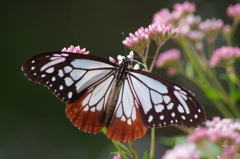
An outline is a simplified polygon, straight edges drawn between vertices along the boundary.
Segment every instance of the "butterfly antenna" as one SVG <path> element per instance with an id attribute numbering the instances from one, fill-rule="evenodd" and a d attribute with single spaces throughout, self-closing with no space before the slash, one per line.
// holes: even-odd
<path id="1" fill-rule="evenodd" d="M 122 32 L 123 39 L 125 40 L 126 38 L 124 32 Z M 127 55 L 127 48 L 124 44 L 125 51 L 126 57 Z"/>

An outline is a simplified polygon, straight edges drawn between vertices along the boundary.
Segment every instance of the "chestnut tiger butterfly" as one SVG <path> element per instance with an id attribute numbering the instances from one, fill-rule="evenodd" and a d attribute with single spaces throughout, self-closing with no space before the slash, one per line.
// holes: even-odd
<path id="1" fill-rule="evenodd" d="M 73 124 L 82 130 L 91 133 L 99 133 L 104 126 L 107 128 L 106 137 L 122 142 L 131 141 L 142 137 L 145 135 L 147 128 L 161 127 L 175 125 L 190 127 L 196 127 L 204 122 L 206 118 L 204 109 L 194 96 L 185 89 L 154 74 L 139 70 L 135 70 L 130 67 L 131 63 L 131 59 L 125 57 L 121 63 L 114 63 L 102 58 L 94 56 L 75 53 L 63 52 L 51 52 L 37 55 L 27 60 L 22 66 L 22 70 L 27 78 L 33 82 L 41 84 L 45 86 L 62 101 L 66 103 L 66 114 Z"/>

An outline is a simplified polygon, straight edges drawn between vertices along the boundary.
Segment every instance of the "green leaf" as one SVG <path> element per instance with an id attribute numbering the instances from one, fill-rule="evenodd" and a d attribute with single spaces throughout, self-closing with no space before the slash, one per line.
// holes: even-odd
<path id="1" fill-rule="evenodd" d="M 143 155 L 143 159 L 148 159 L 148 152 L 146 150 Z"/>

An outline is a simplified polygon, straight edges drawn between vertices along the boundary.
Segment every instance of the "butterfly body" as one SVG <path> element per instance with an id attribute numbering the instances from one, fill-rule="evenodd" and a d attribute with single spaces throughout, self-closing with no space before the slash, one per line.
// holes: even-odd
<path id="1" fill-rule="evenodd" d="M 42 84 L 47 87 L 61 100 L 67 103 L 66 110 L 66 114 L 73 124 L 82 130 L 92 133 L 98 133 L 105 125 L 107 128 L 107 137 L 111 139 L 123 142 L 130 141 L 140 138 L 146 133 L 147 128 L 168 126 L 173 125 L 177 125 L 189 127 L 195 127 L 205 122 L 206 116 L 203 108 L 193 95 L 183 88 L 175 84 L 165 80 L 160 77 L 150 73 L 138 70 L 134 70 L 130 68 L 131 59 L 125 58 L 120 64 L 111 62 L 99 57 L 74 53 L 62 52 L 53 52 L 38 55 L 31 58 L 24 63 L 22 69 L 24 73 L 31 81 Z"/>

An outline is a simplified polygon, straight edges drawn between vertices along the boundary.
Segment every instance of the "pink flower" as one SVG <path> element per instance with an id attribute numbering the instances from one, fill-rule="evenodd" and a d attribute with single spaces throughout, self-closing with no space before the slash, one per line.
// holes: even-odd
<path id="1" fill-rule="evenodd" d="M 198 127 L 200 128 L 196 128 L 193 133 L 188 136 L 188 141 L 196 143 L 200 143 L 205 140 L 208 140 L 210 135 L 209 132 L 208 128 L 202 127 Z"/>
<path id="2" fill-rule="evenodd" d="M 130 33 L 128 38 L 127 36 L 127 38 L 123 41 L 123 44 L 130 49 L 139 53 L 142 53 L 148 44 L 149 44 L 150 40 L 149 35 L 148 35 L 143 27 L 139 28 L 134 34 Z"/>
<path id="3" fill-rule="evenodd" d="M 171 14 L 168 9 L 161 9 L 161 10 L 154 14 L 153 17 L 152 24 L 156 24 L 156 25 L 160 24 L 164 24 L 166 25 L 170 23 L 169 21 L 170 21 L 171 18 L 172 20 L 171 15 Z"/>
<path id="4" fill-rule="evenodd" d="M 227 9 L 227 15 L 230 17 L 235 18 L 239 20 L 240 20 L 240 4 L 239 3 L 235 5 L 230 5 Z"/>
<path id="5" fill-rule="evenodd" d="M 75 46 L 72 45 L 68 48 L 66 48 L 64 47 L 61 52 L 68 52 L 77 53 L 84 54 L 88 55 L 90 53 L 88 50 L 87 52 L 85 48 L 81 49 L 80 46 L 73 47 Z"/>
<path id="6" fill-rule="evenodd" d="M 236 58 L 240 58 L 240 49 L 237 47 L 224 46 L 214 51 L 210 61 L 209 62 L 210 67 L 214 67 L 216 66 L 222 61 L 227 62 L 224 64 L 228 64 L 229 61 L 231 65 L 235 60 Z"/>
<path id="7" fill-rule="evenodd" d="M 115 155 L 114 154 L 113 159 L 121 159 L 121 155 L 119 154 Z"/>
<path id="8" fill-rule="evenodd" d="M 203 40 L 204 36 L 203 32 L 199 31 L 192 31 L 188 33 L 188 36 L 191 41 L 196 42 L 201 42 Z"/>
<path id="9" fill-rule="evenodd" d="M 164 52 L 159 55 L 157 60 L 156 61 L 156 67 L 174 66 L 178 65 L 180 61 L 180 58 L 181 54 L 179 50 L 177 49 L 171 49 L 169 50 Z"/>
<path id="10" fill-rule="evenodd" d="M 210 37 L 211 35 L 211 37 L 216 36 L 216 35 L 222 28 L 224 24 L 222 20 L 221 19 L 217 19 L 213 18 L 210 20 L 208 19 L 200 23 L 198 27 L 199 27 L 199 29 L 205 33 L 205 35 Z"/>
<path id="11" fill-rule="evenodd" d="M 197 25 L 201 22 L 201 17 L 199 16 L 194 16 L 193 14 L 189 14 L 185 19 L 186 19 L 186 22 L 191 28 L 196 26 Z"/>
<path id="12" fill-rule="evenodd" d="M 145 29 L 147 34 L 148 34 L 150 38 L 154 40 L 158 45 L 162 45 L 164 43 L 170 38 L 174 36 L 178 33 L 178 29 L 174 29 L 173 30 L 172 25 L 165 25 L 163 24 L 161 25 L 152 24 L 148 26 L 149 27 Z"/>
<path id="13" fill-rule="evenodd" d="M 187 145 L 176 145 L 173 149 L 169 150 L 168 149 L 164 155 L 163 155 L 162 159 L 199 159 L 201 158 L 200 154 L 196 149 L 194 144 L 189 144 Z"/>
<path id="14" fill-rule="evenodd" d="M 186 1 L 182 4 L 178 4 L 180 3 L 174 4 L 173 9 L 174 7 L 174 9 L 182 14 L 187 14 L 195 12 L 196 8 L 195 3 L 191 2 L 193 3 L 191 3 L 187 1 Z"/>

